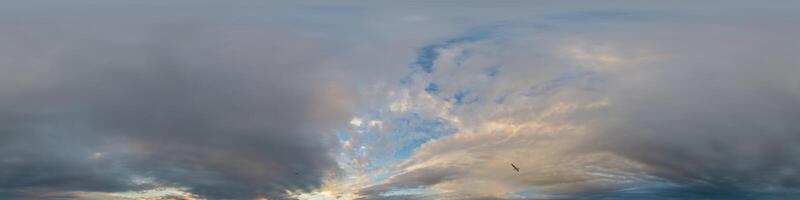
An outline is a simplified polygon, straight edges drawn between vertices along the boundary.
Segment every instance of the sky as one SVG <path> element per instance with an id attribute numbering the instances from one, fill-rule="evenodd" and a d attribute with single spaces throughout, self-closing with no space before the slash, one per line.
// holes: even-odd
<path id="1" fill-rule="evenodd" d="M 795 1 L 567 1 L 545 0 L 517 1 L 338 1 L 86 0 L 64 1 L 47 0 L 11 1 L 0 8 L 0 199 L 173 200 L 299 199 L 303 200 L 466 199 L 800 199 L 800 53 L 800 4 Z"/>

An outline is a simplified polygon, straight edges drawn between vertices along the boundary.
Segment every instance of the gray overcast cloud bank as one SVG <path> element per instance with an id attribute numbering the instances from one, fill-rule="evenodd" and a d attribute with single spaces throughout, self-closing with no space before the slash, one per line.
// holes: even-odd
<path id="1" fill-rule="evenodd" d="M 56 192 L 85 191 L 115 192 L 169 186 L 191 188 L 192 193 L 215 199 L 252 197 L 263 194 L 278 196 L 286 190 L 318 188 L 325 173 L 337 173 L 337 167 L 330 151 L 332 144 L 323 133 L 335 123 L 343 123 L 350 105 L 348 89 L 323 76 L 321 65 L 326 55 L 323 48 L 300 36 L 256 28 L 212 26 L 197 24 L 150 24 L 98 25 L 72 22 L 59 25 L 27 23 L 7 25 L 0 34 L 2 42 L 2 74 L 0 78 L 0 120 L 3 132 L 0 136 L 0 196 L 7 198 Z"/>

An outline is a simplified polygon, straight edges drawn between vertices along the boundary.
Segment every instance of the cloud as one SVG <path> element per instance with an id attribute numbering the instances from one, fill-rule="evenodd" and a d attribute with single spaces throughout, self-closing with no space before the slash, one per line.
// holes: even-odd
<path id="1" fill-rule="evenodd" d="M 68 3 L 18 3 L 0 9 L 14 21 L 0 21 L 0 139 L 0 199 L 113 199 L 244 199 L 264 196 L 273 199 L 343 198 L 348 199 L 664 199 L 707 198 L 783 199 L 798 195 L 798 130 L 800 90 L 796 55 L 798 49 L 795 7 L 792 2 L 751 3 L 707 2 L 686 7 L 670 3 L 646 4 L 639 2 L 528 3 L 430 2 L 425 4 L 393 5 L 381 2 L 337 3 L 243 2 L 103 2 L 80 1 Z M 510 162 L 521 168 L 513 172 Z"/>
<path id="2" fill-rule="evenodd" d="M 429 188 L 438 191 L 443 199 L 447 193 L 465 195 L 460 197 L 531 198 L 674 198 L 718 197 L 723 198 L 779 198 L 797 194 L 797 145 L 796 122 L 799 111 L 792 105 L 799 100 L 796 60 L 790 53 L 797 51 L 792 35 L 800 30 L 781 27 L 781 13 L 758 19 L 729 13 L 728 18 L 706 17 L 694 22 L 674 17 L 695 14 L 691 12 L 669 11 L 662 18 L 638 17 L 634 14 L 617 15 L 607 20 L 581 22 L 592 24 L 558 24 L 545 28 L 520 24 L 496 27 L 502 34 L 439 48 L 433 58 L 427 50 L 419 52 L 421 58 L 429 59 L 430 69 L 412 73 L 399 90 L 432 95 L 436 100 L 409 100 L 402 105 L 424 109 L 426 105 L 447 104 L 426 110 L 430 113 L 447 113 L 449 121 L 459 129 L 458 133 L 430 141 L 420 146 L 411 158 L 394 166 L 395 173 L 384 181 L 362 190 L 365 199 L 374 198 L 388 192 L 414 188 Z M 445 56 L 452 52 L 469 52 L 470 57 Z M 520 174 L 512 171 L 509 162 L 521 167 Z M 573 32 L 575 26 L 595 29 Z M 490 67 L 493 71 L 491 77 L 482 72 Z M 703 24 L 721 24 L 712 28 Z"/>
<path id="3" fill-rule="evenodd" d="M 4 72 L 0 77 L 0 105 L 3 133 L 0 137 L 0 193 L 15 196 L 30 196 L 22 191 L 34 191 L 39 193 L 78 192 L 114 192 L 174 186 L 189 188 L 189 192 L 212 199 L 241 198 L 258 195 L 281 196 L 285 190 L 306 190 L 319 187 L 323 178 L 339 170 L 331 154 L 335 142 L 328 134 L 336 124 L 346 122 L 352 99 L 348 88 L 335 79 L 325 77 L 321 65 L 329 54 L 312 39 L 281 31 L 232 25 L 140 22 L 129 21 L 118 24 L 99 20 L 85 23 L 64 21 L 64 25 L 27 23 L 8 24 L 0 34 L 4 55 L 0 66 Z"/>
<path id="4" fill-rule="evenodd" d="M 676 35 L 687 38 L 686 42 L 701 41 L 709 47 L 702 48 L 685 45 L 658 46 L 664 50 L 672 52 L 681 52 L 679 58 L 673 58 L 666 62 L 654 62 L 645 68 L 623 75 L 637 77 L 632 79 L 619 78 L 615 82 L 612 103 L 624 106 L 614 106 L 605 114 L 609 116 L 598 129 L 605 138 L 598 138 L 602 148 L 647 164 L 655 168 L 652 173 L 684 184 L 721 190 L 730 190 L 748 192 L 796 192 L 797 185 L 791 181 L 798 178 L 796 173 L 785 170 L 797 168 L 796 149 L 798 138 L 792 131 L 798 128 L 795 123 L 800 112 L 788 103 L 799 100 L 800 93 L 795 92 L 799 85 L 795 78 L 787 75 L 797 73 L 797 61 L 792 58 L 784 42 L 790 39 L 790 32 L 750 29 L 719 34 L 720 28 L 700 28 L 693 31 L 671 31 Z M 755 35 L 768 35 L 772 35 L 770 39 L 756 41 L 749 39 Z M 762 51 L 776 46 L 775 51 Z"/>

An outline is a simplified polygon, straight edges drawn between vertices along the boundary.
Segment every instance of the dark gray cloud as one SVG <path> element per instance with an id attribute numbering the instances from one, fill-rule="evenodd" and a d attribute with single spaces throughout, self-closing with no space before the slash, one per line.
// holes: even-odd
<path id="1" fill-rule="evenodd" d="M 13 196 L 76 191 L 96 191 L 107 192 L 137 190 L 164 186 L 187 187 L 193 193 L 214 199 L 251 197 L 264 194 L 275 197 L 287 190 L 315 189 L 327 173 L 336 173 L 337 167 L 329 149 L 333 144 L 325 133 L 336 123 L 343 123 L 349 108 L 348 89 L 323 73 L 324 48 L 310 38 L 283 32 L 234 25 L 228 26 L 187 22 L 166 23 L 129 21 L 118 24 L 96 19 L 92 22 L 34 23 L 6 23 L 0 34 L 3 56 L 0 66 L 0 125 L 0 193 Z"/>
<path id="2" fill-rule="evenodd" d="M 656 45 L 664 50 L 672 52 L 682 52 L 682 58 L 669 64 L 654 64 L 644 69 L 622 75 L 636 78 L 615 80 L 610 93 L 612 102 L 617 104 L 601 114 L 604 118 L 597 117 L 603 124 L 597 141 L 605 142 L 603 148 L 632 159 L 648 164 L 656 175 L 684 184 L 712 190 L 750 192 L 797 192 L 800 162 L 798 156 L 800 141 L 800 126 L 796 123 L 800 118 L 800 109 L 792 104 L 800 100 L 800 83 L 793 74 L 800 73 L 800 63 L 790 55 L 797 43 L 788 32 L 776 32 L 764 30 L 754 30 L 722 33 L 716 28 L 703 28 L 691 31 L 673 31 L 676 36 L 652 36 L 674 41 L 701 41 L 710 46 L 705 48 L 691 48 L 685 45 Z M 771 35 L 769 39 L 751 40 L 752 35 Z M 695 37 L 688 37 L 689 32 Z"/>
<path id="3" fill-rule="evenodd" d="M 391 190 L 398 189 L 419 188 L 423 188 L 453 179 L 458 177 L 465 170 L 460 170 L 454 167 L 428 167 L 426 168 L 418 169 L 391 177 L 386 182 L 386 184 L 377 185 L 372 187 L 366 188 L 360 191 L 360 195 L 367 199 L 373 198 Z M 430 195 L 397 195 L 401 197 L 391 197 L 394 198 L 412 198 L 417 199 L 430 197 Z"/>

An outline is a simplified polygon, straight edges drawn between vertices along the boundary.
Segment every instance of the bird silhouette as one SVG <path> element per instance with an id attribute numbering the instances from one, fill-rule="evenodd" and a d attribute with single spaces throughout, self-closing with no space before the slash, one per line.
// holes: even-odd
<path id="1" fill-rule="evenodd" d="M 519 168 L 512 163 L 511 164 L 511 165 L 515 171 L 519 172 Z"/>

